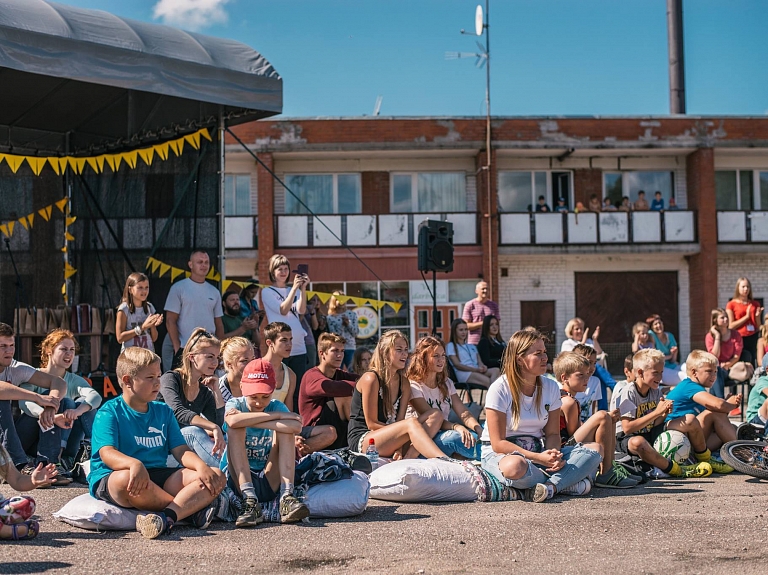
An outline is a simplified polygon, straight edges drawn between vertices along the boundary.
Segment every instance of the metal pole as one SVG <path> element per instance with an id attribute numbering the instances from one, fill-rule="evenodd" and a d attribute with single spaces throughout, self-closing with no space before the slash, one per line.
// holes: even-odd
<path id="1" fill-rule="evenodd" d="M 222 287 L 226 276 L 225 263 L 226 259 L 225 242 L 225 144 L 225 138 L 226 124 L 223 112 L 220 108 L 219 117 L 219 219 L 219 272 L 221 279 L 220 288 Z"/>
<path id="2" fill-rule="evenodd" d="M 670 114 L 686 114 L 685 79 L 683 25 L 683 7 L 682 0 L 667 0 L 667 17 L 669 65 L 670 99 Z"/>
<path id="3" fill-rule="evenodd" d="M 71 168 L 64 170 L 66 196 L 68 200 L 64 216 L 65 216 L 65 223 L 71 209 L 72 195 L 72 185 Z M 68 306 L 71 295 L 72 282 L 71 278 L 64 279 L 64 304 Z M 64 268 L 66 271 L 69 261 L 69 243 L 66 238 L 65 233 L 63 256 Z M 69 156 L 70 148 L 70 140 L 71 132 L 67 132 L 65 138 L 65 154 Z M 65 224 L 65 232 L 67 228 Z"/>
<path id="4" fill-rule="evenodd" d="M 436 288 L 436 272 L 434 269 L 432 272 L 432 295 L 433 307 L 432 330 L 432 336 L 437 338 L 438 309 L 437 307 L 436 296 L 437 295 Z"/>
<path id="5" fill-rule="evenodd" d="M 484 24 L 486 39 L 486 154 L 486 187 L 488 227 L 489 275 L 487 279 L 489 281 L 491 296 L 495 297 L 495 280 L 493 254 L 493 241 L 492 224 L 493 220 L 492 203 L 492 184 L 491 180 L 492 174 L 492 158 L 491 143 L 492 139 L 491 126 L 490 76 L 490 61 L 489 0 L 485 1 L 485 16 L 486 20 Z"/>

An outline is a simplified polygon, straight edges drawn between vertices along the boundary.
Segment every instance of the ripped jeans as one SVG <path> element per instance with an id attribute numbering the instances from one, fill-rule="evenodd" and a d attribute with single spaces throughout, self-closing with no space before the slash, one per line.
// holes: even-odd
<path id="1" fill-rule="evenodd" d="M 593 477 L 597 471 L 602 459 L 599 453 L 580 444 L 574 446 L 561 448 L 560 450 L 566 463 L 564 467 L 551 475 L 546 473 L 538 466 L 531 461 L 527 459 L 528 469 L 522 477 L 515 479 L 509 479 L 503 476 L 499 467 L 499 463 L 504 457 L 516 454 L 501 454 L 490 451 L 482 460 L 482 468 L 506 485 L 519 489 L 524 489 L 532 487 L 539 483 L 550 482 L 558 492 L 577 483 L 587 477 Z"/>

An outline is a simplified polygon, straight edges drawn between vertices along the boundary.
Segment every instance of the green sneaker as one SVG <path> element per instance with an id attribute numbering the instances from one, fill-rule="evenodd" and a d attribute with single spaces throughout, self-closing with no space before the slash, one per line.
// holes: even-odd
<path id="1" fill-rule="evenodd" d="M 287 523 L 298 522 L 309 516 L 309 510 L 307 506 L 299 501 L 294 495 L 286 493 L 280 499 L 279 503 L 280 523 Z"/>
<path id="2" fill-rule="evenodd" d="M 701 478 L 709 476 L 713 473 L 713 469 L 709 462 L 700 462 L 693 465 L 680 465 L 681 474 L 676 477 L 689 478 Z"/>
<path id="3" fill-rule="evenodd" d="M 714 473 L 721 474 L 727 474 L 736 470 L 733 467 L 723 462 L 718 461 L 713 458 L 708 462 L 712 469 Z"/>
<path id="4" fill-rule="evenodd" d="M 598 474 L 595 478 L 594 485 L 597 487 L 613 489 L 629 489 L 638 485 L 638 481 L 629 478 L 628 473 L 621 467 L 613 465 L 608 473 Z"/>

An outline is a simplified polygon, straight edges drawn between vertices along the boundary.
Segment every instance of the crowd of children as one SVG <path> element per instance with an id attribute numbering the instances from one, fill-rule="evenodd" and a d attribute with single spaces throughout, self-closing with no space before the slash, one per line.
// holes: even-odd
<path id="1" fill-rule="evenodd" d="M 297 458 L 326 448 L 363 453 L 373 445 L 380 456 L 394 459 L 451 457 L 472 460 L 524 500 L 540 503 L 558 495 L 585 495 L 594 488 L 631 489 L 654 477 L 697 478 L 734 471 L 716 455 L 721 445 L 737 438 L 728 414 L 743 402 L 740 393 L 723 399 L 710 393 L 722 364 L 716 355 L 696 349 L 685 358 L 685 378 L 673 387 L 663 386 L 665 369 L 677 362 L 678 347 L 657 316 L 635 326 L 633 352 L 625 360 L 626 381 L 616 382 L 610 398 L 598 365 L 599 327 L 591 335 L 578 317 L 568 323 L 566 343 L 550 366 L 545 337 L 533 328 L 523 328 L 505 342 L 498 337 L 498 319 L 490 315 L 483 328 L 500 348 L 498 366 L 482 371 L 488 381 L 484 426 L 462 401 L 449 374 L 449 356 L 457 368 L 483 365 L 466 347 L 466 322 L 457 319 L 448 345 L 433 337 L 421 338 L 412 350 L 405 334 L 397 330 L 384 331 L 374 350 L 350 356 L 347 341 L 336 333 L 321 333 L 317 340 L 318 366 L 306 370 L 301 380 L 291 367 L 294 328 L 288 323 L 274 320 L 263 328 L 264 356 L 254 349 L 252 340 L 237 336 L 221 341 L 203 328 L 194 329 L 179 355 L 180 366 L 164 373 L 153 346 L 162 317 L 147 303 L 148 281 L 141 273 L 128 278 L 118 323 L 123 348 L 115 368 L 122 395 L 102 405 L 98 393 L 70 370 L 78 345 L 72 332 L 56 329 L 43 340 L 39 370 L 14 360 L 14 335 L 11 327 L 0 323 L 0 401 L 0 476 L 18 491 L 72 482 L 70 471 L 82 440 L 90 441 L 89 491 L 93 497 L 126 508 L 138 509 L 137 529 L 146 538 L 160 537 L 182 519 L 203 530 L 209 526 L 223 498 L 236 503 L 236 527 L 254 527 L 263 521 L 261 504 L 275 501 L 281 522 L 296 522 L 308 517 L 309 510 L 295 490 Z M 31 496 L 0 500 L 0 539 L 33 539 L 39 530 Z M 749 423 L 764 432 L 768 416 L 768 377 L 761 377 L 751 391 L 746 412 Z M 656 439 L 667 430 L 683 433 L 691 444 L 691 461 L 681 461 L 656 449 Z M 22 413 L 14 422 L 11 409 L 11 401 L 18 400 Z M 352 364 L 358 373 L 341 368 Z"/>

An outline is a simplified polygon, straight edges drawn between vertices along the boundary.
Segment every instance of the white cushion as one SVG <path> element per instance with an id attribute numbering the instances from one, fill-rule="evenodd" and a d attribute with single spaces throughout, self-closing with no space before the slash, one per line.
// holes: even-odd
<path id="1" fill-rule="evenodd" d="M 368 476 L 364 473 L 355 470 L 351 478 L 337 481 L 317 484 L 309 488 L 306 495 L 305 502 L 310 511 L 310 518 L 336 518 L 356 516 L 364 512 L 369 498 L 370 486 Z"/>
<path id="2" fill-rule="evenodd" d="M 94 498 L 87 493 L 74 498 L 67 503 L 57 512 L 53 513 L 53 517 L 76 527 L 92 530 L 136 530 L 136 518 L 140 511 L 135 509 L 125 509 Z"/>
<path id="3" fill-rule="evenodd" d="M 468 502 L 477 500 L 476 484 L 471 474 L 465 470 L 461 463 L 434 459 L 413 459 L 396 461 L 375 470 L 370 477 L 370 496 L 375 499 L 400 502 Z"/>

